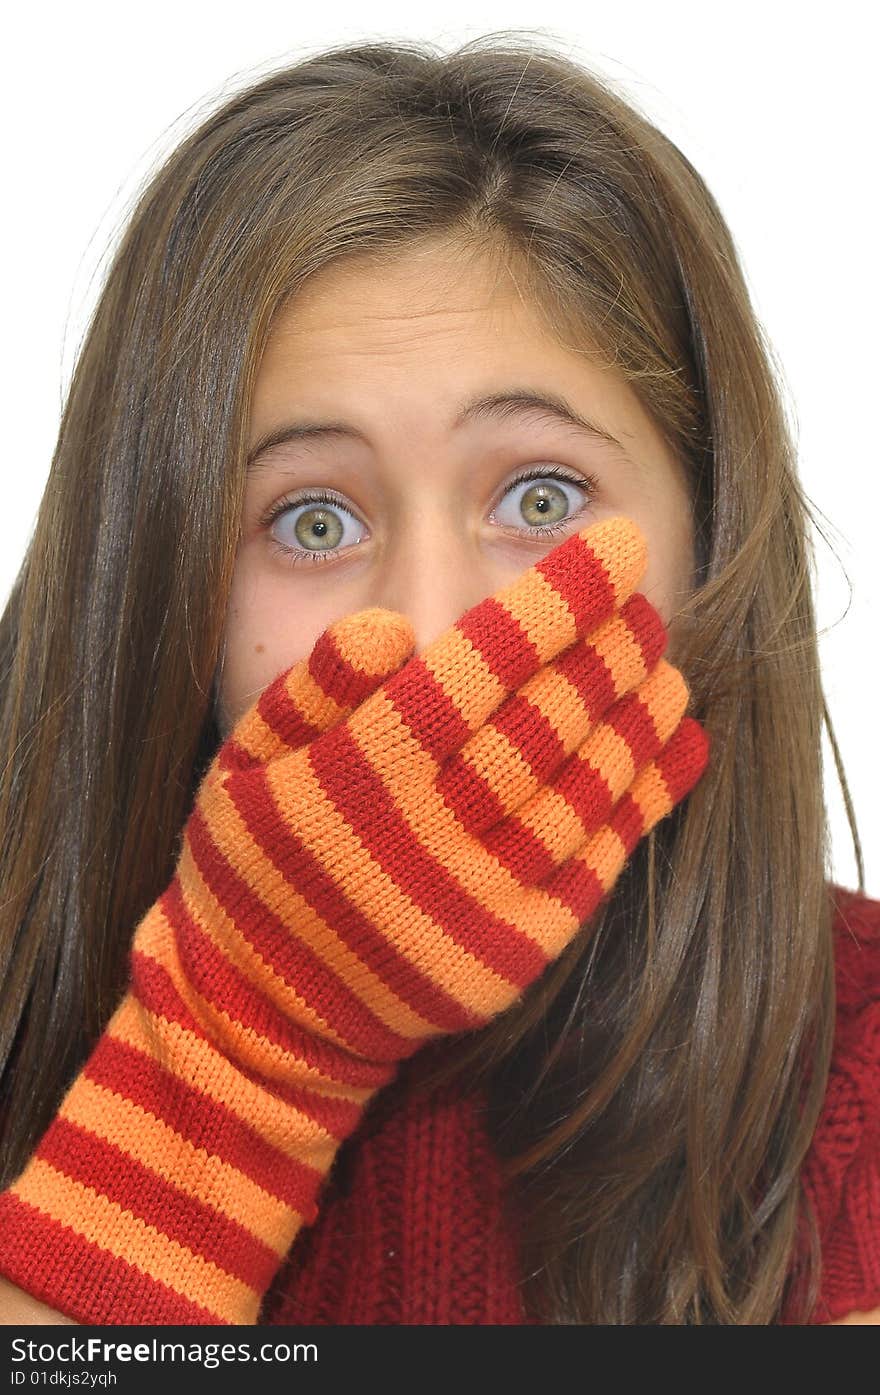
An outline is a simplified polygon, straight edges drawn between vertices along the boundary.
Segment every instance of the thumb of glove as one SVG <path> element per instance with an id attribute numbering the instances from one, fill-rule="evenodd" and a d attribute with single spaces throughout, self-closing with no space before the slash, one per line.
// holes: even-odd
<path id="1" fill-rule="evenodd" d="M 374 606 L 337 619 L 321 633 L 310 654 L 278 675 L 263 690 L 257 700 L 236 722 L 216 757 L 216 769 L 220 772 L 257 766 L 304 746 L 343 720 L 411 657 L 415 648 L 415 636 L 409 619 L 397 612 Z"/>

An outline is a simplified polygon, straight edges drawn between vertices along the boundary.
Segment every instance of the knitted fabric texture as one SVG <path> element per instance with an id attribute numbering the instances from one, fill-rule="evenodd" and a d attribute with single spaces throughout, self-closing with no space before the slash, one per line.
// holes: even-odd
<path id="1" fill-rule="evenodd" d="M 708 763 L 707 735 L 685 711 L 690 693 L 681 674 L 661 657 L 668 639 L 660 616 L 635 587 L 647 564 L 646 543 L 633 521 L 617 516 L 572 536 L 497 595 L 479 603 L 418 657 L 407 620 L 390 612 L 367 612 L 329 628 L 309 658 L 274 680 L 225 741 L 198 790 L 173 880 L 134 932 L 130 987 L 23 1172 L 0 1197 L 0 1271 L 34 1296 L 83 1323 L 254 1323 L 264 1295 L 299 1231 L 317 1218 L 319 1192 L 341 1143 L 354 1132 L 368 1103 L 417 1049 L 435 1037 L 483 1025 L 511 1005 L 578 933 L 611 890 L 636 843 L 692 789 Z"/>
<path id="2" fill-rule="evenodd" d="M 522 1297 L 514 1206 L 505 1205 L 505 1186 L 486 1123 L 486 1095 L 451 1082 L 428 1093 L 418 1089 L 420 1071 L 433 1064 L 430 1051 L 415 1058 L 371 1106 L 358 1133 L 338 1153 L 315 1225 L 301 1235 L 267 1294 L 259 1321 L 268 1324 L 315 1325 L 522 1325 L 529 1321 Z M 804 1193 L 816 1208 L 823 1264 L 819 1301 L 807 1321 L 815 1325 L 880 1306 L 880 902 L 833 886 L 837 1016 L 834 1048 L 824 1106 L 801 1175 Z M 780 1320 L 785 1326 L 795 1322 L 793 1292 Z"/>

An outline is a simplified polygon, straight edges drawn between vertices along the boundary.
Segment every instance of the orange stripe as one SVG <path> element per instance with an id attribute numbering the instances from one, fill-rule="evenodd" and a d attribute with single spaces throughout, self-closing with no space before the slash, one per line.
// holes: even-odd
<path id="1" fill-rule="evenodd" d="M 181 1025 L 150 1013 L 132 997 L 125 997 L 105 1030 L 111 1037 L 150 1055 L 184 1084 L 201 1092 L 259 1134 L 273 1147 L 286 1156 L 305 1163 L 322 1173 L 326 1172 L 339 1145 L 313 1121 L 236 1070 L 229 1061 L 209 1043 Z M 159 961 L 168 972 L 167 959 L 143 946 L 143 952 Z"/>
<path id="2" fill-rule="evenodd" d="M 546 788 L 541 790 L 532 803 L 517 816 L 519 822 L 537 838 L 556 863 L 570 854 L 571 847 L 585 841 L 588 835 L 580 818 L 564 796 L 558 791 Z"/>
<path id="3" fill-rule="evenodd" d="M 559 791 L 544 787 L 517 816 L 520 822 L 538 838 L 556 862 L 573 854 L 587 835 L 581 818 Z M 607 784 L 614 804 L 634 784 L 636 769 L 629 743 L 612 727 L 601 721 L 574 757 L 597 772 Z M 687 707 L 689 692 L 682 676 L 678 670 L 662 660 L 639 687 L 638 698 L 649 714 L 661 743 L 665 745 L 677 727 Z"/>
<path id="4" fill-rule="evenodd" d="M 265 1038 L 249 1024 L 221 1010 L 199 994 L 181 968 L 176 949 L 176 931 L 167 918 L 161 902 L 156 904 L 158 923 L 138 938 L 138 949 L 162 966 L 182 999 L 211 1042 L 223 1042 L 233 1035 L 236 1061 L 241 1061 L 246 1069 L 284 1084 L 299 1084 L 299 1069 L 311 1070 L 299 1055 L 286 1051 L 282 1046 Z M 322 1145 L 333 1137 L 318 1121 L 285 1099 L 282 1106 L 288 1110 L 295 1127 L 304 1131 L 317 1130 L 316 1137 Z M 239 1075 L 238 1065 L 228 1061 L 224 1054 L 225 1074 Z M 270 1088 L 257 1086 L 268 1094 Z"/>
<path id="5" fill-rule="evenodd" d="M 541 787 L 541 781 L 536 777 L 517 744 L 505 734 L 489 723 L 480 729 L 461 751 L 461 757 L 475 772 L 485 786 L 499 803 L 504 814 L 509 813 L 520 806 L 528 795 Z"/>
<path id="6" fill-rule="evenodd" d="M 252 839 L 235 804 L 224 789 L 217 789 L 211 807 L 203 811 L 211 838 L 235 872 L 252 887 L 253 892 L 296 934 L 296 925 L 308 925 L 308 947 L 363 1002 L 383 1025 L 410 1040 L 422 1040 L 434 1029 L 353 952 L 332 926 L 328 925 L 289 882 Z M 282 766 L 276 778 L 282 794 L 275 793 L 283 811 L 287 811 L 298 838 L 325 863 L 327 844 L 309 839 L 312 818 L 308 805 L 295 796 L 294 789 L 308 788 L 315 779 L 309 763 L 303 762 L 293 775 L 290 765 Z M 303 1022 L 318 1034 L 349 1050 L 348 1043 L 331 1030 L 305 1003 L 300 1015 L 300 998 L 292 993 L 266 964 L 266 991 L 286 1014 Z M 219 903 L 205 887 L 210 913 L 199 920 L 210 934 L 212 925 L 232 926 Z M 352 844 L 356 841 L 347 823 L 339 819 L 341 837 L 346 829 Z M 299 821 L 291 815 L 293 802 L 304 811 Z M 234 946 L 248 944 L 236 929 Z M 190 858 L 187 871 L 198 875 Z M 385 876 L 375 868 L 374 876 Z"/>
<path id="7" fill-rule="evenodd" d="M 639 700 L 649 713 L 661 744 L 665 745 L 676 729 L 687 707 L 690 697 L 689 689 L 681 672 L 662 658 L 638 690 Z"/>
<path id="8" fill-rule="evenodd" d="M 632 798 L 642 812 L 646 831 L 672 810 L 673 803 L 668 786 L 656 762 L 653 761 L 641 771 L 630 792 Z"/>
<path id="9" fill-rule="evenodd" d="M 345 711 L 330 697 L 326 695 L 309 672 L 307 658 L 292 666 L 285 676 L 284 689 L 291 704 L 305 722 L 322 730 L 327 729 L 345 716 Z M 254 760 L 263 763 L 278 755 L 280 743 L 278 734 L 264 719 L 258 708 L 258 699 L 256 699 L 247 713 L 240 718 L 234 730 L 236 745 Z"/>
<path id="10" fill-rule="evenodd" d="M 461 751 L 461 757 L 478 775 L 501 806 L 504 814 L 512 813 L 542 789 L 542 781 L 536 777 L 516 745 L 490 722 L 478 730 Z M 580 694 L 568 678 L 551 666 L 539 671 L 521 687 L 520 694 L 543 715 L 557 733 L 565 756 L 571 755 L 585 739 L 594 725 L 595 716 L 588 711 Z M 616 615 L 591 634 L 589 643 L 606 667 L 613 690 L 618 698 L 644 683 L 647 671 L 642 650 L 625 621 Z"/>
<path id="11" fill-rule="evenodd" d="M 615 883 L 624 865 L 627 855 L 625 845 L 617 833 L 606 824 L 592 838 L 582 853 L 576 856 L 575 861 L 583 864 L 596 874 L 603 888 L 607 892 Z M 567 942 L 563 937 L 559 945 L 560 951 Z"/>
<path id="12" fill-rule="evenodd" d="M 457 1000 L 469 1006 L 496 993 L 501 978 L 451 939 L 432 918 L 420 910 L 390 876 L 380 868 L 329 799 L 309 766 L 304 764 L 300 777 L 293 783 L 278 765 L 267 767 L 266 778 L 281 819 L 287 819 L 297 838 L 320 860 L 327 875 L 368 918 L 398 952 Z M 425 761 L 435 764 L 418 742 L 413 742 Z M 362 999 L 373 1007 L 368 993 L 361 992 Z M 455 815 L 439 800 L 451 821 Z M 434 1032 L 433 1026 L 420 1033 L 423 1037 Z M 419 787 L 416 797 L 424 797 Z"/>
<path id="13" fill-rule="evenodd" d="M 616 882 L 628 857 L 625 845 L 613 829 L 606 825 L 595 834 L 583 851 L 574 857 L 573 861 L 581 863 L 596 873 L 606 893 Z M 644 833 L 648 833 L 652 827 L 670 812 L 674 806 L 668 788 L 656 764 L 653 760 L 638 775 L 628 793 L 642 813 Z M 564 939 L 560 945 L 560 950 L 566 945 Z"/>
<path id="14" fill-rule="evenodd" d="M 471 729 L 479 727 L 484 719 L 487 703 L 491 708 L 500 704 L 508 692 L 500 679 L 494 675 L 481 655 L 468 638 L 454 626 L 435 649 L 429 648 L 421 656 L 426 668 L 441 687 Z M 386 714 L 383 726 L 400 719 L 396 710 L 390 703 L 385 703 Z M 357 712 L 352 719 L 352 725 L 360 725 Z"/>
<path id="15" fill-rule="evenodd" d="M 646 676 L 648 671 L 642 647 L 626 622 L 618 613 L 589 634 L 589 645 L 602 660 L 610 676 L 611 683 L 618 698 L 638 686 Z"/>
<path id="16" fill-rule="evenodd" d="M 279 1245 L 278 1236 L 288 1222 L 290 1208 L 232 1165 L 194 1145 L 170 1126 L 128 1099 L 81 1075 L 59 1110 L 59 1115 L 113 1145 L 181 1190 L 219 1211 L 251 1232 L 283 1258 L 286 1251 Z"/>
<path id="17" fill-rule="evenodd" d="M 59 1223 L 72 1228 L 90 1242 L 143 1270 L 147 1275 L 218 1315 L 232 1311 L 245 1315 L 245 1322 L 255 1322 L 261 1301 L 260 1295 L 214 1263 L 199 1256 L 94 1190 L 68 1177 L 40 1159 L 34 1158 L 11 1189 L 19 1198 Z"/>
<path id="18" fill-rule="evenodd" d="M 517 878 L 497 861 L 482 844 L 464 833 L 454 814 L 431 781 L 431 772 L 437 765 L 416 740 L 400 737 L 406 743 L 399 756 L 400 765 L 410 773 L 408 779 L 378 775 L 415 836 L 430 855 L 488 912 L 503 919 L 515 915 L 516 925 L 542 948 L 560 932 L 570 933 L 571 914 L 539 887 L 524 888 Z M 315 821 L 323 818 L 328 801 L 317 785 L 310 804 Z M 351 893 L 362 905 L 369 879 L 362 873 Z M 485 988 L 468 1001 L 468 1006 L 486 1001 L 485 993 L 492 994 L 491 978 Z M 369 748 L 361 747 L 364 755 L 376 769 Z"/>
<path id="19" fill-rule="evenodd" d="M 583 761 L 599 774 L 608 786 L 614 804 L 633 783 L 636 773 L 632 752 L 628 742 L 616 729 L 602 720 L 577 752 L 576 759 Z M 687 707 L 689 693 L 681 673 L 662 659 L 637 690 L 638 701 L 648 713 L 661 744 L 665 745 L 677 727 Z M 530 811 L 533 815 L 542 796 L 538 795 Z M 521 820 L 526 823 L 528 816 L 525 810 Z"/>
<path id="20" fill-rule="evenodd" d="M 329 629 L 337 653 L 352 669 L 370 678 L 387 676 L 403 663 L 415 646 L 415 635 L 410 620 L 400 612 L 381 607 L 369 607 L 350 615 L 344 616 L 332 623 Z"/>
<path id="21" fill-rule="evenodd" d="M 581 532 L 580 536 L 587 542 L 591 550 L 601 562 L 608 574 L 611 586 L 616 598 L 615 610 L 619 608 L 635 590 L 646 569 L 648 558 L 646 541 L 635 523 L 624 514 L 600 522 Z"/>
<path id="22" fill-rule="evenodd" d="M 424 915 L 393 882 L 398 908 L 387 897 L 385 906 L 378 900 L 377 887 L 386 879 L 324 793 L 321 784 L 304 781 L 295 794 L 304 807 L 290 809 L 290 785 L 269 768 L 266 775 L 282 813 L 286 805 L 299 838 L 303 838 L 306 828 L 320 846 L 334 848 L 336 855 L 326 869 L 364 913 L 381 926 L 393 926 L 392 942 L 409 957 L 430 965 L 430 974 L 473 1012 L 485 1017 L 488 1005 L 507 999 L 509 984 L 456 943 L 434 921 Z M 433 759 L 413 738 L 400 752 L 400 764 L 410 772 L 407 780 L 391 778 L 386 788 L 424 848 L 489 912 L 508 920 L 512 914 L 519 928 L 540 947 L 560 933 L 571 934 L 572 914 L 539 887 L 525 888 L 482 845 L 464 835 L 454 815 L 430 781 Z"/>
<path id="23" fill-rule="evenodd" d="M 575 618 L 565 600 L 541 573 L 529 570 L 524 576 L 521 584 L 517 584 L 498 596 L 499 601 L 520 626 L 537 652 L 542 664 L 573 643 L 577 637 L 577 626 Z"/>

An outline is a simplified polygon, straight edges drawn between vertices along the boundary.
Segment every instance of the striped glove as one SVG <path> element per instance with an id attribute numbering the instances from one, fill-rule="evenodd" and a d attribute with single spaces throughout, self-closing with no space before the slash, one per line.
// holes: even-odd
<path id="1" fill-rule="evenodd" d="M 340 1144 L 357 1126 L 366 1105 L 406 1058 L 432 1037 L 478 1028 L 515 1002 L 609 894 L 636 843 L 693 788 L 708 762 L 707 735 L 685 712 L 689 694 L 682 675 L 661 658 L 668 637 L 656 609 L 634 589 L 647 564 L 645 541 L 631 520 L 618 516 L 573 535 L 506 588 L 472 608 L 419 656 L 405 617 L 375 609 L 335 622 L 303 661 L 276 678 L 230 732 L 199 788 L 172 883 L 139 923 L 132 943 L 130 987 L 23 1172 L 0 1198 L 0 1272 L 34 1296 L 83 1323 L 253 1324 L 264 1294 L 300 1229 L 317 1216 L 319 1191 Z"/>

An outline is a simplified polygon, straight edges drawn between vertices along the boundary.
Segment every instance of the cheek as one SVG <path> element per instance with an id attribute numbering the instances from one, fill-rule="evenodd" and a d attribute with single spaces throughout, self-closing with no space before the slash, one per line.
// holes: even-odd
<path id="1" fill-rule="evenodd" d="M 656 608 L 666 626 L 674 625 L 674 616 L 691 591 L 693 575 L 693 540 L 687 520 L 676 517 L 667 527 L 640 521 L 648 546 L 648 560 L 645 573 L 638 588 Z"/>
<path id="2" fill-rule="evenodd" d="M 289 578 L 283 576 L 259 576 L 245 566 L 238 566 L 233 580 L 224 633 L 223 657 L 215 684 L 217 721 L 223 737 L 276 676 L 309 654 L 320 634 L 342 612 L 329 587 L 322 593 L 319 587 L 292 586 Z"/>
<path id="3" fill-rule="evenodd" d="M 686 525 L 680 524 L 654 536 L 646 533 L 649 549 L 649 558 L 645 576 L 639 588 L 656 608 L 667 629 L 669 641 L 663 657 L 669 662 L 675 664 L 679 640 L 679 626 L 676 618 L 678 611 L 692 592 L 694 559 L 692 534 Z"/>

